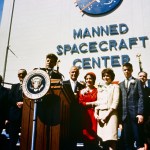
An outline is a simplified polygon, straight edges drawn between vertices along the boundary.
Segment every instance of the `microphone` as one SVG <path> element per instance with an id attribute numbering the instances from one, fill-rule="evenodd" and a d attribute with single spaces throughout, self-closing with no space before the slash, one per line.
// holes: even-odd
<path id="1" fill-rule="evenodd" d="M 57 72 L 59 72 L 59 66 L 60 60 L 58 60 L 57 63 Z"/>

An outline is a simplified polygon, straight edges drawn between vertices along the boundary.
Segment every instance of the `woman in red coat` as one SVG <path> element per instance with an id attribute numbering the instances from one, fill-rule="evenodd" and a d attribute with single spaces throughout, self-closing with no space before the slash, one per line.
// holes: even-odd
<path id="1" fill-rule="evenodd" d="M 84 78 L 85 79 L 86 87 L 80 91 L 79 98 L 79 103 L 81 104 L 82 110 L 82 131 L 84 143 L 84 146 L 86 150 L 96 150 L 97 148 L 97 122 L 94 116 L 94 108 L 91 103 L 97 100 L 97 88 L 93 85 L 95 84 L 96 76 L 93 72 L 90 72 L 86 74 Z"/>

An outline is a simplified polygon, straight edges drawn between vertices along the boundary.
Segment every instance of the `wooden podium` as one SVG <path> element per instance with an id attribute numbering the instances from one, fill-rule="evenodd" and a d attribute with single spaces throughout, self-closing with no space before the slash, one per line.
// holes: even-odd
<path id="1" fill-rule="evenodd" d="M 63 89 L 62 85 L 55 84 L 51 84 L 51 86 L 48 94 L 47 94 L 43 97 L 42 101 L 37 102 L 37 116 L 36 127 L 35 146 L 35 150 L 59 150 L 63 149 L 63 144 L 67 143 L 69 139 L 69 125 L 70 119 L 69 121 L 70 108 L 70 104 L 71 98 L 65 89 Z M 27 98 L 24 98 L 24 102 L 22 116 L 21 138 L 21 141 L 20 150 L 31 150 L 32 132 L 33 119 L 34 101 Z"/>

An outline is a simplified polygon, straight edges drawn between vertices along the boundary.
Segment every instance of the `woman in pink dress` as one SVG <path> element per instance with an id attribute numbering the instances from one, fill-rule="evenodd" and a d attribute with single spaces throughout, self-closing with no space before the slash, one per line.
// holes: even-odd
<path id="1" fill-rule="evenodd" d="M 85 75 L 84 80 L 85 78 L 86 87 L 80 91 L 79 98 L 79 103 L 81 104 L 82 110 L 82 131 L 84 143 L 84 146 L 86 150 L 96 150 L 97 148 L 97 121 L 94 116 L 94 108 L 91 103 L 97 100 L 97 88 L 93 85 L 95 84 L 96 76 L 93 72 L 89 72 Z"/>

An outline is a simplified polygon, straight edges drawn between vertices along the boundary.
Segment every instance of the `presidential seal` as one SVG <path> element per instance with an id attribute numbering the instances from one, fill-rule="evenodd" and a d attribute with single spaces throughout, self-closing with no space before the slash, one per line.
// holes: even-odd
<path id="1" fill-rule="evenodd" d="M 50 87 L 50 80 L 49 75 L 44 71 L 39 69 L 35 69 L 37 70 L 34 70 L 27 74 L 25 78 L 24 79 L 22 86 L 23 91 L 24 95 L 30 99 L 38 99 L 44 96 L 48 91 Z"/>

